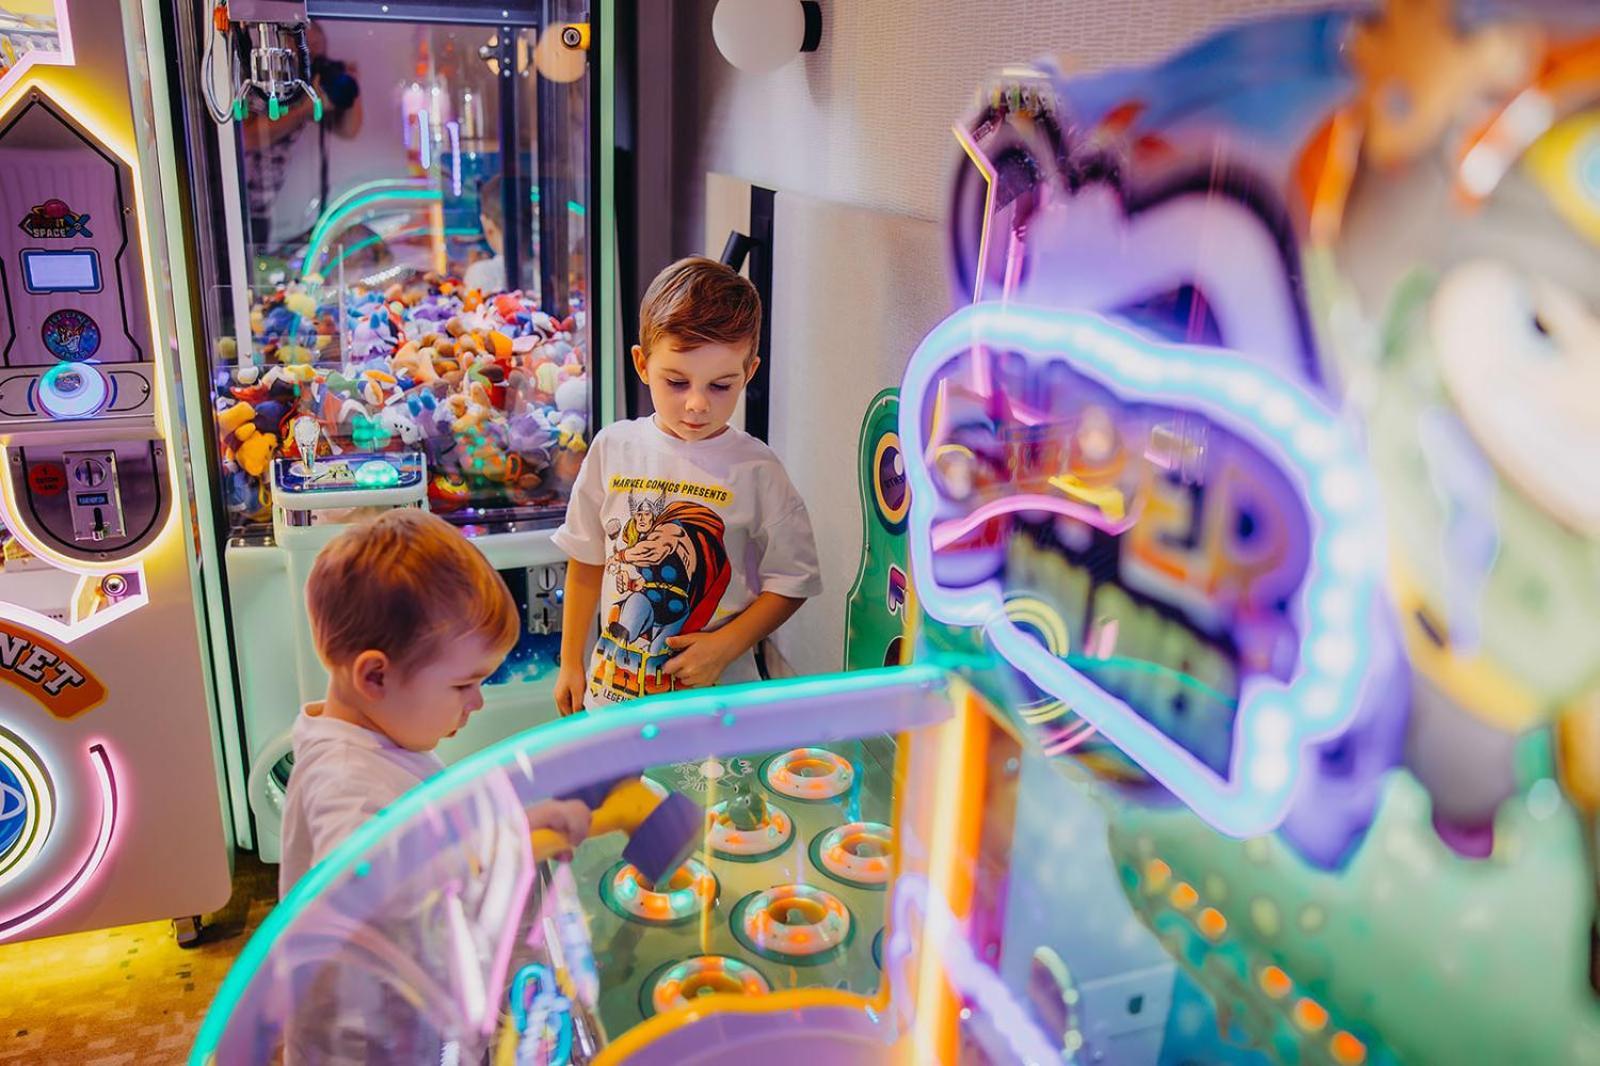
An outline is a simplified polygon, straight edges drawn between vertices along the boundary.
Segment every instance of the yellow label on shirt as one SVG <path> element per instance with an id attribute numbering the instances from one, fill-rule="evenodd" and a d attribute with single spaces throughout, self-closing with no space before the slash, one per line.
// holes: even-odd
<path id="1" fill-rule="evenodd" d="M 613 493 L 628 492 L 661 493 L 676 496 L 683 496 L 698 499 L 724 507 L 733 499 L 733 494 L 725 487 L 659 478 L 629 477 L 614 474 L 609 481 L 609 491 Z"/>

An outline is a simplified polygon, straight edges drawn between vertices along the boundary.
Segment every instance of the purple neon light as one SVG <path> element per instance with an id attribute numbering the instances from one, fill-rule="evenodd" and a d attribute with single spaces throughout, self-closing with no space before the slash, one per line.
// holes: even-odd
<path id="1" fill-rule="evenodd" d="M 23 910 L 0 920 L 0 941 L 12 939 L 48 920 L 63 909 L 85 890 L 103 864 L 109 850 L 117 822 L 119 802 L 111 757 L 104 743 L 97 741 L 88 747 L 89 762 L 95 773 L 101 800 L 100 822 L 90 849 L 75 871 L 44 898 Z"/>
<path id="2" fill-rule="evenodd" d="M 1047 512 L 1075 519 L 1114 535 L 1124 532 L 1134 524 L 1135 519 L 1131 517 L 1117 522 L 1108 521 L 1099 509 L 1059 497 L 1036 494 L 1024 494 L 990 501 L 962 518 L 938 522 L 933 527 L 933 545 L 936 551 L 947 548 L 996 517 L 1027 511 Z"/>
<path id="3" fill-rule="evenodd" d="M 1387 609 L 1381 595 L 1385 537 L 1375 484 L 1346 428 L 1316 397 L 1258 364 L 1226 352 L 1160 345 L 1095 315 L 1018 305 L 980 304 L 958 311 L 930 333 L 909 362 L 902 391 L 900 430 L 911 488 L 910 545 L 914 578 L 924 605 L 933 617 L 953 625 L 982 626 L 1002 656 L 1040 688 L 1070 707 L 1216 828 L 1237 837 L 1267 832 L 1281 824 L 1293 803 L 1305 748 L 1348 731 L 1358 711 L 1386 689 L 1384 628 L 1373 623 Z M 1303 641 L 1294 674 L 1287 684 L 1260 674 L 1242 679 L 1230 773 L 1220 776 L 1125 703 L 1037 643 L 1006 616 L 1003 584 L 994 577 L 969 587 L 942 585 L 934 565 L 940 514 L 962 503 L 942 496 L 929 468 L 930 443 L 923 422 L 945 374 L 958 372 L 955 362 L 983 346 L 1020 354 L 1036 368 L 1060 358 L 1119 397 L 1194 411 L 1251 445 L 1284 473 L 1305 506 L 1312 545 L 1305 573 L 1289 604 L 1288 619 Z M 1002 501 L 987 517 L 1042 509 L 1032 496 Z"/>
<path id="4" fill-rule="evenodd" d="M 452 120 L 446 123 L 446 127 L 449 137 L 452 156 L 451 170 L 452 184 L 452 195 L 459 197 L 462 193 L 462 181 L 459 121 Z"/>

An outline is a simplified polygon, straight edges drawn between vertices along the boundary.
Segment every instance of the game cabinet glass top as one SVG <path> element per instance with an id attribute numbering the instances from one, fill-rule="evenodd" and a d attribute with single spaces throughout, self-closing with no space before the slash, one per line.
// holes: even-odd
<path id="1" fill-rule="evenodd" d="M 689 1061 L 730 1041 L 751 1052 L 750 1040 L 775 1042 L 773 1062 L 792 1062 L 803 1047 L 831 1063 L 848 1046 L 887 1048 L 908 1024 L 887 1005 L 897 878 L 924 878 L 932 839 L 930 804 L 908 780 L 931 786 L 935 774 L 914 745 L 952 720 L 955 690 L 937 669 L 920 666 L 667 696 L 521 734 L 468 759 L 399 800 L 305 877 L 256 934 L 220 990 L 191 1054 L 191 1062 L 265 1062 L 290 1045 L 310 1061 L 337 1048 L 378 1061 L 530 1062 Z M 563 843 L 539 827 L 538 804 L 551 796 L 578 796 L 595 809 L 591 834 L 568 863 L 545 864 Z M 759 1031 L 738 1041 L 692 1028 L 708 1007 L 745 1014 Z"/>
<path id="2" fill-rule="evenodd" d="M 572 29 L 584 23 L 584 5 L 573 0 L 548 0 L 511 12 L 510 31 L 441 5 L 416 18 L 321 18 L 313 2 L 303 41 L 322 116 L 303 91 L 275 107 L 260 91 L 233 102 L 223 150 L 237 152 L 239 180 L 233 272 L 239 280 L 220 301 L 231 325 L 211 352 L 219 473 L 233 535 L 265 534 L 271 525 L 271 459 L 301 456 L 308 418 L 320 425 L 319 455 L 390 451 L 420 452 L 426 457 L 430 508 L 465 524 L 536 522 L 558 518 L 590 434 L 590 52 Z M 238 81 L 250 72 L 249 37 L 236 31 L 213 63 L 234 62 Z"/>

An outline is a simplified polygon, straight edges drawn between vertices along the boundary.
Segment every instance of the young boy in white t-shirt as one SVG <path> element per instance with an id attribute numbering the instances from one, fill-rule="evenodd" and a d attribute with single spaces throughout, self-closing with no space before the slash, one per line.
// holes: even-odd
<path id="1" fill-rule="evenodd" d="M 515 644 L 522 626 L 514 600 L 499 574 L 457 528 L 419 509 L 395 509 L 348 528 L 321 550 L 308 577 L 306 599 L 313 641 L 329 676 L 326 697 L 304 706 L 293 727 L 294 766 L 285 802 L 279 898 L 368 819 L 444 767 L 433 751 L 441 740 L 456 733 L 484 703 L 480 687 Z M 437 1058 L 441 1036 L 400 973 L 386 975 L 359 961 L 362 949 L 328 936 L 315 920 L 302 933 L 305 951 L 292 957 L 290 1008 L 282 1020 L 285 1063 L 413 1062 Z M 430 914 L 444 885 L 428 883 L 425 865 L 417 883 L 394 871 L 374 879 L 373 912 L 359 917 L 364 938 L 391 944 L 421 969 L 449 972 L 444 946 L 422 934 L 445 927 L 443 917 Z M 578 800 L 545 800 L 527 810 L 529 828 L 557 829 L 575 844 L 587 834 L 591 811 Z M 417 914 L 395 904 L 400 897 L 413 898 Z"/>
<path id="2" fill-rule="evenodd" d="M 656 277 L 644 296 L 640 313 L 640 344 L 631 349 L 635 369 L 650 389 L 655 415 L 610 425 L 595 437 L 581 467 L 555 544 L 569 556 L 556 701 L 563 716 L 666 690 L 759 680 L 752 650 L 822 589 L 816 549 L 807 509 L 773 450 L 728 423 L 756 366 L 762 307 L 754 287 L 726 265 L 696 256 L 672 264 Z M 587 640 L 598 610 L 599 638 L 591 650 Z"/>

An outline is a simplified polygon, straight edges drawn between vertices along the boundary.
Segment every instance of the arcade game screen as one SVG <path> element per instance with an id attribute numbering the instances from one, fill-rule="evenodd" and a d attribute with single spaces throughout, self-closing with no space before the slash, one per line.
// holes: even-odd
<path id="1" fill-rule="evenodd" d="M 237 134 L 245 280 L 224 296 L 235 326 L 212 352 L 213 389 L 225 501 L 235 534 L 263 534 L 270 517 L 272 458 L 395 451 L 425 454 L 432 510 L 474 524 L 525 520 L 559 513 L 589 437 L 588 78 L 586 58 L 553 39 L 562 26 L 512 28 L 505 40 L 490 26 L 315 19 L 304 27 L 303 54 L 317 96 L 298 90 L 282 102 L 256 90 L 212 102 Z M 236 70 L 248 71 L 251 37 L 234 33 Z"/>

